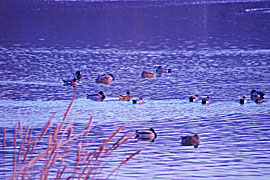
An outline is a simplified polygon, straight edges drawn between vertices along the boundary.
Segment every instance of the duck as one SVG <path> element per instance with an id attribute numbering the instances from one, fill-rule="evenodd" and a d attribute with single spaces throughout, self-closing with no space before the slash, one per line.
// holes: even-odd
<path id="1" fill-rule="evenodd" d="M 198 135 L 196 134 L 193 136 L 186 136 L 181 138 L 181 144 L 185 146 L 194 146 L 194 148 L 197 148 L 199 146 L 200 140 Z"/>
<path id="2" fill-rule="evenodd" d="M 142 78 L 155 78 L 156 76 L 156 74 L 155 73 L 143 71 L 141 75 Z"/>
<path id="3" fill-rule="evenodd" d="M 77 80 L 80 80 L 82 77 L 82 75 L 80 71 L 76 71 L 75 76 L 74 74 L 74 79 L 76 76 Z"/>
<path id="4" fill-rule="evenodd" d="M 71 86 L 75 87 L 76 85 L 77 78 L 73 78 L 72 80 L 63 80 L 63 84 L 64 82 L 63 86 L 67 86 L 71 85 Z"/>
<path id="5" fill-rule="evenodd" d="M 141 97 L 138 99 L 134 99 L 132 100 L 133 104 L 140 104 L 144 103 L 143 98 Z"/>
<path id="6" fill-rule="evenodd" d="M 124 95 L 120 95 L 119 98 L 120 101 L 130 101 L 132 98 L 132 96 L 131 96 L 129 91 L 126 91 L 128 92 Z"/>
<path id="7" fill-rule="evenodd" d="M 257 91 L 253 89 L 250 93 L 250 96 L 252 100 L 256 101 L 258 99 L 264 99 L 264 97 L 265 93 Z"/>
<path id="8" fill-rule="evenodd" d="M 245 96 L 243 96 L 239 101 L 240 104 L 246 104 L 248 102 Z"/>
<path id="9" fill-rule="evenodd" d="M 207 97 L 202 99 L 202 104 L 209 104 L 211 101 L 209 96 L 207 96 Z"/>
<path id="10" fill-rule="evenodd" d="M 163 67 L 159 66 L 158 67 L 156 70 L 157 73 L 171 73 L 171 69 L 161 68 Z"/>
<path id="11" fill-rule="evenodd" d="M 197 94 L 193 96 L 190 96 L 189 98 L 189 102 L 197 102 L 199 99 L 199 95 Z"/>
<path id="12" fill-rule="evenodd" d="M 111 82 L 115 80 L 114 76 L 111 74 L 107 74 L 103 75 L 98 76 L 97 80 L 96 78 L 96 83 L 100 83 L 107 84 L 107 85 L 111 83 Z"/>
<path id="13" fill-rule="evenodd" d="M 153 128 L 151 128 L 147 130 L 136 130 L 136 131 L 135 135 L 136 134 L 135 138 L 146 141 L 154 142 L 155 138 L 156 140 L 157 135 Z"/>
<path id="14" fill-rule="evenodd" d="M 103 101 L 105 99 L 105 95 L 104 95 L 103 91 L 101 91 L 97 94 L 90 94 L 92 95 L 87 94 L 87 99 L 90 99 L 96 101 Z"/>

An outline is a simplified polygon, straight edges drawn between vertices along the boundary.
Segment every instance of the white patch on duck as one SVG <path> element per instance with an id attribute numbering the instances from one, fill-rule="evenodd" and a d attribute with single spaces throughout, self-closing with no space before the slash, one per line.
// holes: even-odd
<path id="1" fill-rule="evenodd" d="M 156 70 L 157 73 L 171 73 L 171 69 L 162 68 L 160 65 Z"/>
<path id="2" fill-rule="evenodd" d="M 133 104 L 140 104 L 144 103 L 143 98 L 141 97 L 138 99 L 134 99 L 132 100 Z"/>
<path id="3" fill-rule="evenodd" d="M 246 104 L 248 102 L 245 96 L 243 96 L 239 101 L 240 104 Z"/>
<path id="4" fill-rule="evenodd" d="M 202 104 L 207 104 L 211 103 L 210 97 L 208 95 L 207 97 L 202 99 Z"/>
<path id="5" fill-rule="evenodd" d="M 189 102 L 198 102 L 199 98 L 199 95 L 197 94 L 193 96 L 190 96 L 189 98 Z"/>

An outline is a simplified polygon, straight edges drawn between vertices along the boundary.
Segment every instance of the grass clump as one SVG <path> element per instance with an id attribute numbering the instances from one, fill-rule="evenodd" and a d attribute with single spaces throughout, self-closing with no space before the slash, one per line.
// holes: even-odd
<path id="1" fill-rule="evenodd" d="M 73 179 L 94 179 L 98 178 L 107 179 L 111 177 L 117 171 L 128 161 L 137 154 L 141 152 L 141 149 L 119 161 L 118 165 L 108 172 L 104 173 L 105 168 L 108 163 L 108 158 L 112 152 L 116 150 L 130 139 L 127 133 L 120 137 L 116 142 L 112 142 L 112 139 L 125 127 L 122 126 L 102 143 L 96 147 L 89 150 L 87 140 L 92 123 L 94 117 L 91 117 L 87 126 L 84 130 L 75 134 L 74 133 L 73 121 L 75 117 L 67 124 L 65 121 L 75 100 L 72 100 L 62 121 L 53 126 L 52 120 L 55 114 L 53 114 L 49 120 L 39 132 L 35 132 L 35 136 L 29 124 L 24 132 L 21 121 L 14 127 L 13 142 L 7 145 L 6 128 L 4 128 L 2 146 L 4 156 L 8 150 L 9 156 L 8 160 L 12 159 L 12 163 L 7 163 L 5 157 L 3 157 L 4 163 L 2 166 L 4 170 L 9 169 L 7 174 L 11 177 L 9 179 Z M 13 172 L 9 172 L 11 168 Z M 13 139 L 10 136 L 9 139 Z"/>

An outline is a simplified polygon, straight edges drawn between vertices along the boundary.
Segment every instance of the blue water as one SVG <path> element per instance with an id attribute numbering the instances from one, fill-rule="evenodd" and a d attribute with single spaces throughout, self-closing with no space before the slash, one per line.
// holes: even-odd
<path id="1" fill-rule="evenodd" d="M 62 119 L 72 99 L 76 99 L 67 120 L 67 124 L 75 116 L 74 131 L 78 132 L 87 126 L 90 116 L 94 117 L 89 141 L 93 142 L 94 146 L 99 144 L 121 126 L 126 126 L 121 134 L 128 132 L 133 138 L 136 129 L 154 128 L 158 136 L 154 142 L 145 142 L 132 139 L 118 151 L 114 152 L 115 159 L 111 159 L 112 167 L 123 159 L 123 153 L 134 152 L 142 148 L 142 152 L 131 159 L 115 174 L 114 179 L 270 179 L 270 120 L 269 116 L 270 108 L 270 1 L 243 1 L 239 0 L 221 1 L 207 1 L 193 0 L 180 2 L 164 1 L 131 1 L 125 2 L 111 1 L 8 1 L 0 3 L 0 114 L 2 119 L 0 123 L 0 138 L 3 138 L 3 127 L 7 128 L 9 134 L 13 134 L 12 128 L 21 120 L 24 128 L 28 125 L 38 131 L 56 111 L 56 116 L 52 120 L 55 124 Z M 0 153 L 4 155 L 0 162 L 7 165 L 0 168 L 0 179 L 8 178 L 12 172 L 12 157 L 2 150 L 2 143 Z M 172 73 L 162 75 L 153 79 L 141 79 L 141 71 L 154 72 L 159 65 L 172 69 Z M 201 141 L 199 147 L 181 146 L 181 136 L 190 135 L 199 134 Z M 134 98 L 143 97 L 145 103 L 135 105 L 130 102 L 119 102 L 118 98 L 120 94 L 124 94 L 128 89 Z M 83 77 L 76 87 L 63 86 L 62 79 L 71 79 L 76 70 L 81 70 Z M 202 98 L 210 95 L 212 103 L 206 106 L 196 103 L 188 103 L 188 97 L 197 93 Z M 265 93 L 265 102 L 257 104 L 250 100 L 249 93 L 253 88 Z M 112 73 L 115 77 L 115 81 L 108 85 L 94 83 L 97 76 L 106 73 Z M 102 102 L 97 102 L 86 99 L 86 94 L 97 93 L 102 90 L 107 98 Z M 248 97 L 249 104 L 241 105 L 237 102 L 244 95 Z M 7 144 L 12 144 L 13 136 L 7 137 Z M 66 164 L 76 161 L 76 157 L 66 160 Z M 106 167 L 110 172 L 111 166 Z"/>

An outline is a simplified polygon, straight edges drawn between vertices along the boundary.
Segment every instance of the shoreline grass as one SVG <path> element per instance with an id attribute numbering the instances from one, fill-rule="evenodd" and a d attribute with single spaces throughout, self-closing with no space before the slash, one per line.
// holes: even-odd
<path id="1" fill-rule="evenodd" d="M 85 140 L 90 137 L 88 136 L 93 122 L 93 117 L 91 117 L 85 129 L 75 134 L 73 133 L 74 131 L 73 122 L 76 116 L 74 116 L 69 123 L 65 123 L 65 122 L 75 100 L 72 100 L 66 112 L 62 121 L 55 124 L 51 123 L 55 113 L 48 120 L 40 131 L 36 132 L 28 125 L 24 132 L 21 120 L 18 121 L 18 128 L 15 124 L 14 129 L 13 143 L 11 143 L 11 148 L 7 143 L 6 126 L 3 131 L 3 155 L 8 148 L 12 153 L 13 158 L 9 158 L 12 162 L 12 167 L 5 167 L 7 159 L 3 159 L 3 168 L 8 169 L 6 168 L 12 169 L 12 173 L 8 174 L 11 177 L 9 179 L 60 179 L 64 178 L 71 179 L 94 179 L 101 176 L 108 176 L 104 179 L 108 179 L 128 161 L 133 157 L 142 151 L 142 149 L 137 151 L 120 161 L 118 166 L 109 172 L 104 173 L 104 168 L 108 163 L 107 158 L 122 145 L 132 138 L 126 133 L 113 143 L 112 139 L 124 129 L 124 126 L 119 127 L 112 135 L 105 139 L 103 143 L 91 150 L 88 150 L 89 143 Z M 3 176 L 6 178 L 6 174 Z"/>

